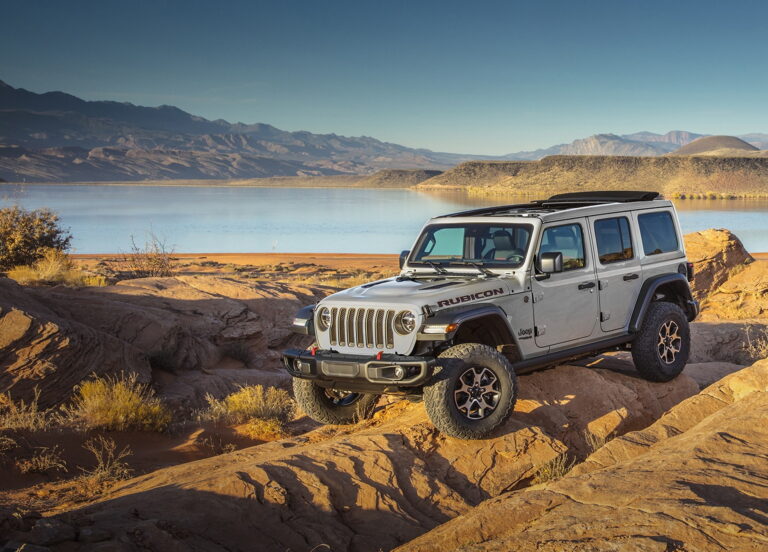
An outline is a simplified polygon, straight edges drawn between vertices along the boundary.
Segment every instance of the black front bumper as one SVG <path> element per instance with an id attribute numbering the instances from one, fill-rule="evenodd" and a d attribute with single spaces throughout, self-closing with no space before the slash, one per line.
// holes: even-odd
<path id="1" fill-rule="evenodd" d="M 283 352 L 282 361 L 288 373 L 295 377 L 319 380 L 325 382 L 371 385 L 386 387 L 417 387 L 425 384 L 431 378 L 435 359 L 421 356 L 385 355 L 380 357 L 360 355 L 348 355 L 327 351 L 315 350 L 314 355 L 311 350 L 289 349 Z"/>

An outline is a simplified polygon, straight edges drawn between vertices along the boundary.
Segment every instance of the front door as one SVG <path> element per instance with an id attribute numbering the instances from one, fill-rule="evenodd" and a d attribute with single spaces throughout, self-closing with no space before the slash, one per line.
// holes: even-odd
<path id="1" fill-rule="evenodd" d="M 555 223 L 543 227 L 537 252 L 537 256 L 545 252 L 560 252 L 563 256 L 563 271 L 546 276 L 533 274 L 531 284 L 534 303 L 535 340 L 538 347 L 549 347 L 592 336 L 596 329 L 598 318 L 598 297 L 595 267 L 588 242 L 590 236 L 586 230 L 586 218 L 566 223 Z"/>
<path id="2" fill-rule="evenodd" d="M 600 217 L 590 217 L 594 239 L 594 255 L 597 259 L 599 288 L 599 301 L 601 328 L 603 332 L 612 332 L 623 329 L 627 326 L 638 297 L 642 283 L 640 262 L 634 244 L 638 242 L 632 236 L 630 219 L 626 216 L 611 215 Z"/>

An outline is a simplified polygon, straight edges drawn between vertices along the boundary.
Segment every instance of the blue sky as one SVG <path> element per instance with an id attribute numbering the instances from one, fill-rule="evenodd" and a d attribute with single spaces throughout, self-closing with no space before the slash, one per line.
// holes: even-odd
<path id="1" fill-rule="evenodd" d="M 369 136 L 406 145 L 460 153 L 497 154 L 549 146 L 600 132 L 666 131 L 676 129 L 716 134 L 768 132 L 768 2 L 548 1 L 303 1 L 72 1 L 1 1 L 4 26 L 0 39 L 0 80 L 35 91 L 63 90 L 87 99 L 111 99 L 145 105 L 171 104 L 207 118 L 270 123 L 282 129 Z"/>

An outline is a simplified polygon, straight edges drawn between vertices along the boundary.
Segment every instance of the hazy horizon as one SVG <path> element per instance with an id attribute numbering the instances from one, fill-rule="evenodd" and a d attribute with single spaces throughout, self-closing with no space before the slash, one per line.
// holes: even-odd
<path id="1" fill-rule="evenodd" d="M 0 40 L 0 78 L 12 86 L 39 92 L 59 90 L 90 100 L 113 100 L 153 106 L 168 104 L 210 119 L 269 124 L 285 130 L 373 137 L 388 142 L 446 152 L 493 155 L 547 147 L 598 133 L 665 132 L 676 129 L 706 134 L 743 134 L 768 131 L 768 116 L 762 104 L 768 76 L 761 70 L 768 49 L 762 25 L 768 6 L 754 1 L 723 5 L 712 2 L 584 3 L 546 2 L 533 5 L 491 1 L 470 5 L 458 2 L 419 2 L 359 3 L 344 1 L 331 3 L 297 2 L 226 2 L 213 7 L 205 2 L 137 2 L 130 5 L 86 1 L 73 5 L 42 1 L 4 6 L 8 28 Z"/>

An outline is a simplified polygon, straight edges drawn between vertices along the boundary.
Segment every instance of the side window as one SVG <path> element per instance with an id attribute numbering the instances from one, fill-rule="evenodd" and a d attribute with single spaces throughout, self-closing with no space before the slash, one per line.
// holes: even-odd
<path id="1" fill-rule="evenodd" d="M 583 235 L 581 225 L 577 224 L 567 224 L 567 225 L 552 227 L 545 229 L 543 234 L 539 253 L 554 252 L 561 252 L 563 256 L 563 270 L 566 271 L 586 267 L 586 260 Z"/>
<path id="2" fill-rule="evenodd" d="M 595 221 L 594 226 L 599 259 L 600 263 L 607 264 L 632 259 L 634 255 L 630 231 L 629 222 L 626 217 L 617 217 L 615 218 L 603 219 Z"/>
<path id="3" fill-rule="evenodd" d="M 678 239 L 675 227 L 671 214 L 667 211 L 643 214 L 638 216 L 638 222 L 645 255 L 654 255 L 677 250 L 679 247 Z"/>

